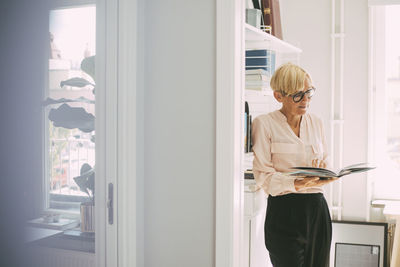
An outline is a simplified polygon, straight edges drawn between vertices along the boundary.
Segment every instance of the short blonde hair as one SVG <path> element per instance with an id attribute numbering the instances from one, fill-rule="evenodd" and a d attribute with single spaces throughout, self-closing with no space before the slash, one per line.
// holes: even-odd
<path id="1" fill-rule="evenodd" d="M 308 79 L 310 83 L 312 83 L 311 76 L 303 69 L 297 65 L 290 63 L 285 63 L 278 68 L 274 73 L 271 79 L 270 84 L 273 91 L 277 91 L 282 93 L 288 95 L 295 93 L 303 89 L 305 80 Z"/>

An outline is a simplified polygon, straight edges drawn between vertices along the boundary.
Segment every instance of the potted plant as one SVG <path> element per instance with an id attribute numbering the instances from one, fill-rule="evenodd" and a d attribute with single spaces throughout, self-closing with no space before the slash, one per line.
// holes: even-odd
<path id="1" fill-rule="evenodd" d="M 94 200 L 94 192 L 95 188 L 94 185 L 95 173 L 93 168 L 88 164 L 86 163 L 81 166 L 80 172 L 81 176 L 74 177 L 74 180 L 79 187 L 81 191 L 85 192 L 89 197 L 90 201 L 81 203 L 80 207 L 81 223 L 81 232 L 94 232 L 94 213 L 95 209 Z"/>
<path id="2" fill-rule="evenodd" d="M 83 132 L 88 133 L 94 132 L 95 128 L 95 116 L 81 107 L 71 107 L 68 103 L 76 102 L 94 104 L 96 101 L 81 97 L 74 99 L 68 99 L 64 98 L 58 99 L 47 98 L 43 103 L 43 105 L 48 105 L 61 104 L 56 108 L 52 108 L 49 112 L 48 119 L 52 121 L 54 127 L 61 127 L 69 129 L 78 129 Z M 80 175 L 73 178 L 80 190 L 88 195 L 89 199 L 87 202 L 82 202 L 80 206 L 81 224 L 81 232 L 94 232 L 94 212 L 95 176 L 94 166 L 90 166 L 88 163 L 84 163 L 80 168 Z M 81 87 L 92 86 L 93 88 L 92 92 L 95 93 L 95 84 L 81 77 L 76 77 L 63 81 L 61 81 L 60 86 Z M 81 64 L 81 70 L 85 72 L 95 80 L 95 56 L 84 58 Z M 92 135 L 91 142 L 95 142 L 94 134 Z"/>

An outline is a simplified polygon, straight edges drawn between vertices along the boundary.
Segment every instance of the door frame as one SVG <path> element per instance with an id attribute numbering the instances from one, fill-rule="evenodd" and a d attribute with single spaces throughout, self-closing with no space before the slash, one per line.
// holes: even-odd
<path id="1" fill-rule="evenodd" d="M 98 151 L 99 162 L 107 163 L 107 168 L 100 168 L 96 180 L 96 194 L 106 195 L 106 185 L 110 182 L 116 183 L 116 206 L 118 210 L 114 227 L 96 224 L 96 259 L 99 263 L 107 261 L 107 265 L 96 266 L 136 266 L 136 193 L 136 177 L 136 106 L 130 104 L 136 101 L 137 84 L 132 81 L 132 74 L 136 74 L 137 66 L 137 17 L 131 13 L 137 14 L 137 0 L 97 0 L 97 13 L 107 19 L 98 25 L 97 51 L 103 51 L 105 56 L 97 59 L 96 66 L 100 88 L 118 88 L 113 91 L 99 90 L 96 101 L 105 107 L 102 112 L 97 112 L 96 129 L 104 129 L 104 136 L 97 134 L 96 141 L 105 144 L 102 150 Z M 216 9 L 216 98 L 216 209 L 215 266 L 241 266 L 242 257 L 243 191 L 241 142 L 244 136 L 241 132 L 243 120 L 242 115 L 242 87 L 244 83 L 241 70 L 244 65 L 244 40 L 243 19 L 244 2 L 240 0 L 216 0 Z M 106 221 L 106 203 L 97 197 L 96 202 L 97 209 L 96 222 Z M 118 151 L 113 151 L 113 147 L 118 147 Z M 101 183 L 100 177 L 106 178 Z M 109 248 L 113 248 L 111 255 Z M 132 208 L 128 208 L 128 202 Z"/>
<path id="2" fill-rule="evenodd" d="M 97 29 L 96 44 L 96 118 L 96 191 L 96 195 L 105 197 L 95 199 L 96 211 L 96 245 L 96 266 L 102 267 L 131 266 L 136 267 L 136 108 L 136 104 L 137 36 L 137 0 L 96 0 L 96 25 Z M 108 187 L 109 182 L 114 185 L 113 224 L 108 223 L 108 215 L 107 200 L 109 196 Z"/>
<path id="3" fill-rule="evenodd" d="M 217 0 L 216 13 L 216 112 L 216 236 L 215 248 L 216 252 L 215 263 L 217 267 L 223 266 L 236 267 L 243 266 L 242 250 L 243 246 L 243 208 L 244 188 L 242 163 L 243 159 L 244 136 L 242 132 L 244 120 L 243 115 L 243 91 L 244 81 L 243 77 L 244 55 L 244 0 Z"/>

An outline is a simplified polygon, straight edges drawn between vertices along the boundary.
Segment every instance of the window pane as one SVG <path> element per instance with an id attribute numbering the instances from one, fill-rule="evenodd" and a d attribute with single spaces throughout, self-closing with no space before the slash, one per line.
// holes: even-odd
<path id="1" fill-rule="evenodd" d="M 94 137 L 95 95 L 92 68 L 94 73 L 95 37 L 95 7 L 90 7 L 69 8 L 50 11 L 49 31 L 50 37 L 49 65 L 46 116 L 47 145 L 47 176 L 45 181 L 47 189 L 47 208 L 74 211 L 78 212 L 81 201 L 91 201 L 94 187 L 90 186 L 80 188 L 74 178 L 81 176 L 82 180 L 85 176 L 89 181 L 94 183 L 95 148 Z"/>
<path id="2" fill-rule="evenodd" d="M 387 199 L 400 199 L 400 191 L 397 189 L 400 188 L 400 37 L 398 34 L 398 25 L 400 25 L 400 6 L 385 6 L 383 23 L 384 27 L 384 49 L 375 51 L 377 57 L 384 57 L 384 73 L 381 77 L 384 81 L 381 83 L 378 79 L 377 84 L 383 84 L 376 87 L 375 102 L 376 117 L 375 130 L 376 134 L 375 141 L 375 157 L 378 164 L 374 185 L 374 198 Z"/>

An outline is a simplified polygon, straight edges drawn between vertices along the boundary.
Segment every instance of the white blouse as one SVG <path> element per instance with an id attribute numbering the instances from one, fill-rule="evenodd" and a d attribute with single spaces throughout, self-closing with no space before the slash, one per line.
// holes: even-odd
<path id="1" fill-rule="evenodd" d="M 268 114 L 257 116 L 252 123 L 252 134 L 254 158 L 253 165 L 253 171 L 257 185 L 264 189 L 266 194 L 274 196 L 292 193 L 323 193 L 322 187 L 310 187 L 301 189 L 297 192 L 294 186 L 295 177 L 284 174 L 295 170 L 289 168 L 300 166 L 312 166 L 312 159 L 324 160 L 328 164 L 328 156 L 323 124 L 320 118 L 312 114 L 307 113 L 303 115 L 300 123 L 300 132 L 299 137 L 295 134 L 288 123 L 285 115 L 278 110 Z"/>

